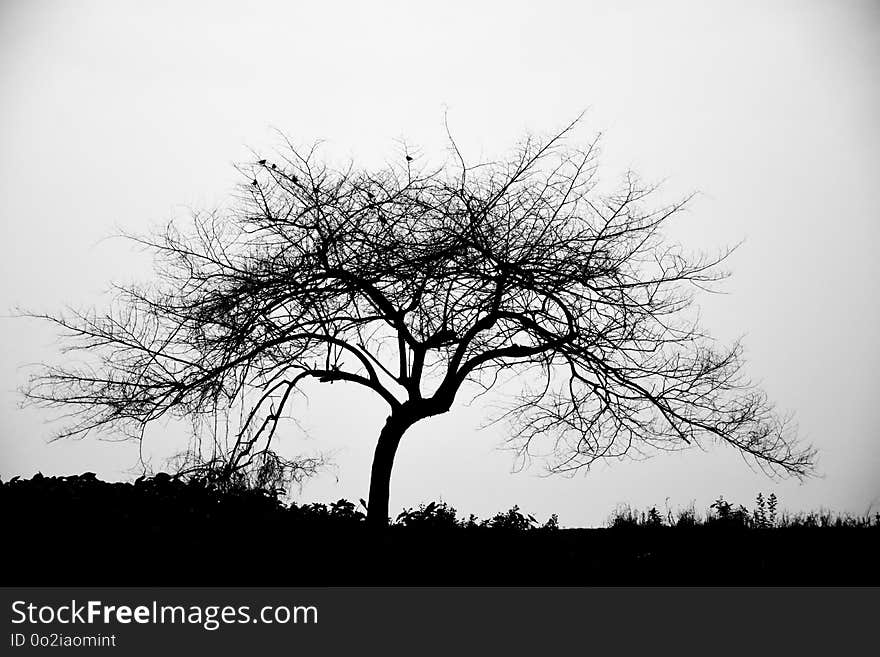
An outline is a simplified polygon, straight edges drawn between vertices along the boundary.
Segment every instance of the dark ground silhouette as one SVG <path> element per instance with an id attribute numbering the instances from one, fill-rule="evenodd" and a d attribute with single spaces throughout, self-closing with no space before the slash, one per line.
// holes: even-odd
<path id="1" fill-rule="evenodd" d="M 655 509 L 642 514 L 627 510 L 616 515 L 607 529 L 558 529 L 554 517 L 542 525 L 516 508 L 486 520 L 456 518 L 454 510 L 441 502 L 403 511 L 388 530 L 369 530 L 361 509 L 343 500 L 333 504 L 285 505 L 273 495 L 253 490 L 216 490 L 199 481 L 182 481 L 164 474 L 130 483 L 106 483 L 89 473 L 80 476 L 17 478 L 0 484 L 0 512 L 4 528 L 4 585 L 180 585 L 330 586 L 335 585 L 604 585 L 656 584 L 677 585 L 880 585 L 880 517 L 856 519 L 814 514 L 784 519 L 771 518 L 719 500 L 704 521 L 687 512 L 664 516 Z"/>

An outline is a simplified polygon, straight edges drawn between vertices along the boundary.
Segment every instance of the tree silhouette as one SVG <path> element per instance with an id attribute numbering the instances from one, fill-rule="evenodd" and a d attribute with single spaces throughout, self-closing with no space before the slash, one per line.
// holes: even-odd
<path id="1" fill-rule="evenodd" d="M 525 137 L 508 159 L 468 165 L 450 135 L 450 157 L 442 167 L 421 166 L 409 153 L 381 169 L 334 168 L 319 159 L 317 146 L 303 151 L 287 141 L 275 163 L 264 157 L 240 169 L 244 177 L 234 208 L 227 212 L 195 213 L 187 230 L 171 223 L 155 237 L 132 237 L 157 253 L 157 284 L 122 287 L 112 311 L 30 315 L 51 320 L 65 329 L 68 347 L 98 358 L 85 365 L 43 368 L 24 390 L 30 401 L 71 409 L 66 437 L 109 428 L 138 438 L 146 424 L 167 414 L 205 420 L 238 408 L 242 420 L 227 444 L 216 444 L 211 460 L 196 464 L 226 479 L 248 467 L 295 468 L 298 463 L 280 460 L 272 449 L 273 436 L 291 396 L 307 381 L 354 384 L 370 390 L 390 411 L 374 450 L 367 517 L 373 527 L 387 524 L 390 476 L 396 451 L 405 432 L 418 421 L 449 411 L 459 394 L 481 394 L 501 380 L 518 383 L 522 391 L 504 415 L 512 424 L 511 445 L 524 457 L 543 455 L 553 471 L 569 471 L 645 448 L 678 449 L 712 440 L 730 445 L 769 472 L 801 477 L 810 473 L 815 451 L 798 444 L 788 418 L 777 416 L 764 393 L 744 378 L 741 345 L 717 348 L 688 311 L 695 291 L 728 275 L 718 267 L 731 250 L 714 257 L 689 255 L 663 237 L 660 229 L 688 200 L 652 209 L 643 207 L 655 189 L 627 173 L 617 191 L 602 193 L 597 186 L 597 144 L 571 145 L 575 122 L 551 138 Z"/>

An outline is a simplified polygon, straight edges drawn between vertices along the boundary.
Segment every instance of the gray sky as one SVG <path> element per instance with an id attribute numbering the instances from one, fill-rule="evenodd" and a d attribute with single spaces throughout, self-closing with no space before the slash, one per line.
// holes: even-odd
<path id="1" fill-rule="evenodd" d="M 717 495 L 751 505 L 757 492 L 775 491 L 786 509 L 830 508 L 858 513 L 880 506 L 880 367 L 877 245 L 880 241 L 880 6 L 875 2 L 371 2 L 58 2 L 6 0 L 0 4 L 0 249 L 0 309 L 23 305 L 42 311 L 104 303 L 108 283 L 149 277 L 149 261 L 118 239 L 105 239 L 120 227 L 140 232 L 173 216 L 224 202 L 237 180 L 232 164 L 276 143 L 273 127 L 304 143 L 327 138 L 330 153 L 368 163 L 392 156 L 401 137 L 438 156 L 443 148 L 445 110 L 459 143 L 472 159 L 503 154 L 524 131 L 549 132 L 589 107 L 582 137 L 603 131 L 603 177 L 612 180 L 631 166 L 649 180 L 665 180 L 665 194 L 701 193 L 670 233 L 689 247 L 710 250 L 746 239 L 729 263 L 735 275 L 723 285 L 727 295 L 701 299 L 704 325 L 721 339 L 744 335 L 750 371 L 784 410 L 795 412 L 803 437 L 820 448 L 820 480 L 773 482 L 754 472 L 729 448 L 658 456 L 646 461 L 609 463 L 575 478 L 544 477 L 540 466 L 513 475 L 511 454 L 497 449 L 504 436 L 499 428 L 476 431 L 487 412 L 475 404 L 416 426 L 401 444 L 392 481 L 391 510 L 441 498 L 464 512 L 485 516 L 516 504 L 542 518 L 556 511 L 564 525 L 601 524 L 617 503 L 706 507 Z M 0 321 L 0 476 L 94 472 L 107 479 L 125 478 L 137 455 L 134 445 L 93 440 L 48 444 L 50 413 L 17 407 L 27 363 L 54 359 L 57 348 L 50 328 L 17 318 Z M 307 484 L 301 494 L 307 500 L 367 497 L 370 456 L 384 415 L 382 407 L 353 390 L 343 401 L 353 409 L 340 414 L 331 397 L 316 390 L 308 407 L 300 406 L 310 438 L 291 436 L 287 453 L 334 451 L 337 470 Z M 155 427 L 144 450 L 159 463 L 180 429 Z"/>

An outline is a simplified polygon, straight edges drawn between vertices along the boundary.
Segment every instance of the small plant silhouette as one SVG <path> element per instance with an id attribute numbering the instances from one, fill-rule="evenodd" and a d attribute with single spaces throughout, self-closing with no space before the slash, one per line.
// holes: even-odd
<path id="1" fill-rule="evenodd" d="M 724 500 L 723 496 L 719 496 L 710 506 L 710 515 L 706 523 L 721 527 L 730 528 L 747 528 L 752 524 L 748 510 L 742 505 L 735 507 L 730 503 Z"/>
<path id="2" fill-rule="evenodd" d="M 444 502 L 437 503 L 432 502 L 427 505 L 421 504 L 418 509 L 406 508 L 396 517 L 395 525 L 408 528 L 429 529 L 453 529 L 459 526 L 455 509 Z"/>
<path id="3" fill-rule="evenodd" d="M 766 528 L 768 525 L 767 515 L 765 507 L 765 501 L 763 495 L 759 492 L 756 498 L 756 508 L 753 512 L 753 518 L 755 525 L 759 528 Z"/>
<path id="4" fill-rule="evenodd" d="M 505 513 L 499 513 L 490 519 L 483 522 L 483 526 L 495 529 L 513 530 L 522 531 L 534 528 L 537 524 L 537 520 L 531 515 L 524 516 L 520 511 L 518 505 L 516 505 Z"/>
<path id="5" fill-rule="evenodd" d="M 559 529 L 558 515 L 554 513 L 550 517 L 546 522 L 541 528 L 545 530 L 555 531 Z"/>
<path id="6" fill-rule="evenodd" d="M 769 525 L 772 527 L 776 526 L 777 520 L 777 497 L 775 493 L 771 493 L 768 499 L 768 517 Z"/>
<path id="7" fill-rule="evenodd" d="M 771 528 L 777 526 L 777 512 L 778 500 L 776 494 L 772 493 L 766 498 L 759 492 L 756 498 L 756 507 L 752 514 L 752 521 L 755 528 Z"/>
<path id="8" fill-rule="evenodd" d="M 645 523 L 647 526 L 654 527 L 658 527 L 663 526 L 663 519 L 658 510 L 656 506 L 652 506 L 648 511 Z"/>

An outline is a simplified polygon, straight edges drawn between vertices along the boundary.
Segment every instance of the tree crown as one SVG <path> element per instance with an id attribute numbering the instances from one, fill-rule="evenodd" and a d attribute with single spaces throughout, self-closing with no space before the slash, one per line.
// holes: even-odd
<path id="1" fill-rule="evenodd" d="M 338 169 L 321 162 L 317 148 L 302 150 L 288 143 L 276 162 L 264 158 L 239 168 L 246 178 L 231 212 L 195 213 L 188 229 L 173 222 L 153 237 L 132 237 L 156 252 L 158 281 L 154 285 L 122 287 L 113 311 L 41 315 L 66 329 L 69 349 L 84 350 L 98 359 L 87 366 L 46 367 L 24 390 L 30 401 L 72 408 L 71 422 L 61 435 L 80 435 L 110 427 L 140 438 L 146 423 L 169 414 L 203 419 L 238 409 L 243 419 L 233 438 L 208 461 L 227 475 L 276 455 L 270 446 L 285 405 L 305 380 L 352 383 L 371 390 L 396 414 L 413 421 L 447 411 L 466 383 L 487 391 L 501 376 L 514 375 L 523 392 L 505 415 L 515 428 L 510 441 L 523 455 L 544 454 L 553 470 L 571 470 L 647 447 L 670 449 L 713 440 L 734 446 L 770 472 L 804 476 L 812 470 L 814 450 L 798 445 L 789 418 L 779 418 L 765 395 L 744 377 L 741 344 L 720 349 L 687 314 L 695 291 L 727 275 L 719 266 L 728 255 L 693 257 L 664 237 L 662 227 L 687 201 L 646 209 L 653 188 L 629 173 L 618 190 L 601 194 L 597 187 L 597 142 L 580 149 L 570 144 L 572 125 L 549 139 L 526 138 L 506 160 L 468 165 L 450 137 L 453 156 L 445 165 L 430 169 L 408 154 L 380 170 Z M 293 467 L 296 463 L 270 459 L 270 468 Z"/>

